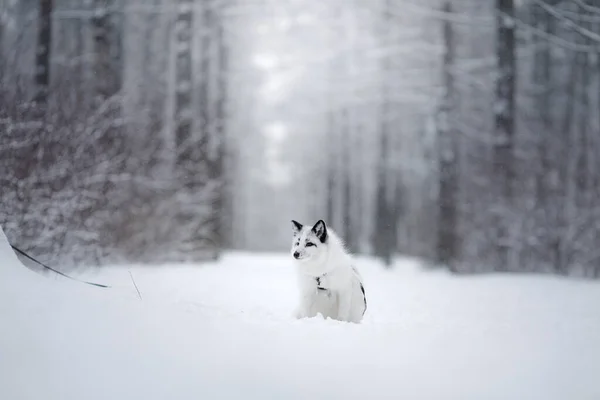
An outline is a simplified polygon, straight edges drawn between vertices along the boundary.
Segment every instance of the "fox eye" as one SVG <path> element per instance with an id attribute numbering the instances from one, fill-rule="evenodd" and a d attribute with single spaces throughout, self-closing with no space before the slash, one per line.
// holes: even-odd
<path id="1" fill-rule="evenodd" d="M 307 242 L 309 243 L 306 243 L 306 247 L 308 247 L 315 246 L 315 244 L 311 242 Z"/>

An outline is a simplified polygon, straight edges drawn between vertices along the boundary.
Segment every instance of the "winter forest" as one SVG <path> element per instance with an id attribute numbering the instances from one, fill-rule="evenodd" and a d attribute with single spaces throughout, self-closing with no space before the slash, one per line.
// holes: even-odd
<path id="1" fill-rule="evenodd" d="M 336 230 L 354 254 L 376 255 L 386 266 L 396 254 L 414 255 L 455 272 L 517 271 L 600 277 L 600 1 L 596 0 L 285 0 L 0 0 L 0 223 L 10 240 L 51 265 L 103 265 L 112 263 L 216 260 L 225 250 L 288 251 L 291 238 L 290 218 L 309 223 L 322 218 Z"/>

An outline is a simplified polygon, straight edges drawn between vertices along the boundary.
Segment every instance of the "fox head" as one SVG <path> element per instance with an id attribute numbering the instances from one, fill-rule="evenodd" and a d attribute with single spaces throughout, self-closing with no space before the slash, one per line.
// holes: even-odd
<path id="1" fill-rule="evenodd" d="M 323 220 L 319 220 L 312 228 L 306 226 L 296 221 L 292 220 L 293 230 L 294 235 L 291 253 L 294 258 L 299 261 L 317 260 L 322 254 L 327 253 L 322 251 L 326 248 L 328 240 L 328 233 L 326 225 Z"/>

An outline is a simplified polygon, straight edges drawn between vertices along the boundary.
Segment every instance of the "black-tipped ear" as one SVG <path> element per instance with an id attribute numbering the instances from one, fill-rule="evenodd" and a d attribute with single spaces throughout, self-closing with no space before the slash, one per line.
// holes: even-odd
<path id="1" fill-rule="evenodd" d="M 313 226 L 312 230 L 321 242 L 321 243 L 325 243 L 327 241 L 327 237 L 328 235 L 326 225 L 324 221 L 320 220 Z"/>
<path id="2" fill-rule="evenodd" d="M 298 233 L 303 227 L 303 225 L 298 222 L 294 220 L 292 220 L 294 234 Z"/>

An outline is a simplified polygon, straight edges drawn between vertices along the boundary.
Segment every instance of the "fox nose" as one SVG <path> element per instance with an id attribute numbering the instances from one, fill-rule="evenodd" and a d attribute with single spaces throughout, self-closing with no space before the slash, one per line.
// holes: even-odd
<path id="1" fill-rule="evenodd" d="M 300 256 L 299 252 L 295 252 L 294 251 L 293 256 L 295 259 L 299 259 Z"/>

